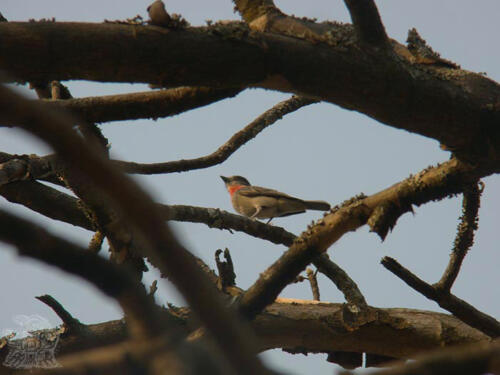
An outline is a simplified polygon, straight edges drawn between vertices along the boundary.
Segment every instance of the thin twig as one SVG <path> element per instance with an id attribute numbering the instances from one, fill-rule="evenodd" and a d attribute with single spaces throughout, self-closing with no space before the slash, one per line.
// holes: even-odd
<path id="1" fill-rule="evenodd" d="M 455 316 L 467 324 L 477 329 L 494 338 L 500 336 L 500 323 L 494 318 L 478 310 L 471 305 L 448 292 L 447 293 L 427 283 L 419 278 L 414 274 L 400 264 L 395 259 L 388 257 L 384 257 L 381 262 L 383 266 L 404 281 L 408 285 L 428 298 L 438 303 L 440 307 L 450 312 Z"/>
<path id="2" fill-rule="evenodd" d="M 313 300 L 318 301 L 320 301 L 320 295 L 319 288 L 316 276 L 316 274 L 311 268 L 307 268 L 306 271 L 307 276 L 309 281 L 313 296 Z"/>
<path id="3" fill-rule="evenodd" d="M 150 174 L 181 172 L 197 169 L 205 168 L 219 164 L 228 159 L 233 153 L 250 140 L 256 137 L 260 132 L 280 119 L 285 115 L 294 111 L 302 107 L 317 102 L 314 100 L 297 96 L 293 96 L 289 99 L 281 102 L 265 112 L 240 131 L 236 133 L 226 142 L 211 154 L 198 158 L 160 163 L 145 164 L 115 160 L 114 163 L 127 173 Z"/>
<path id="4" fill-rule="evenodd" d="M 482 189 L 480 190 L 477 183 L 474 183 L 469 189 L 465 190 L 463 196 L 461 221 L 458 227 L 457 233 L 448 265 L 441 278 L 434 286 L 449 292 L 458 275 L 463 261 L 468 251 L 473 244 L 474 238 L 474 233 L 478 226 L 478 214 Z"/>

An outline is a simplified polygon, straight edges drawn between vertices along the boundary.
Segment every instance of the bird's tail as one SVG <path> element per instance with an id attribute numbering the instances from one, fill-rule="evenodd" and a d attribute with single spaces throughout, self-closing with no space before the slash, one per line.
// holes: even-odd
<path id="1" fill-rule="evenodd" d="M 330 210 L 330 204 L 324 201 L 304 201 L 306 208 L 312 210 L 316 210 L 325 211 Z"/>

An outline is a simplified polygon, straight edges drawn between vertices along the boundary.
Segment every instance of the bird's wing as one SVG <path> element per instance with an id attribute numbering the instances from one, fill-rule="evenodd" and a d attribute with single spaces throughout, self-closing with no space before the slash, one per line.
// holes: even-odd
<path id="1" fill-rule="evenodd" d="M 238 190 L 238 193 L 242 195 L 242 196 L 251 197 L 263 196 L 275 198 L 284 198 L 298 201 L 302 202 L 302 200 L 298 198 L 293 197 L 275 190 L 257 186 L 246 186 Z"/>

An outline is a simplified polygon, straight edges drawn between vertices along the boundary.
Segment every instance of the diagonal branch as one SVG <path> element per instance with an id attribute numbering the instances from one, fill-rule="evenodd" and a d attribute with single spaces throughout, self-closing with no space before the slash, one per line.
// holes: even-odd
<path id="1" fill-rule="evenodd" d="M 381 262 L 384 267 L 400 278 L 408 285 L 422 294 L 426 297 L 438 303 L 440 307 L 445 309 L 464 322 L 492 337 L 500 337 L 500 323 L 494 318 L 476 309 L 471 305 L 448 292 L 444 292 L 420 279 L 410 271 L 398 263 L 395 259 L 388 257 L 384 257 Z"/>
<path id="2" fill-rule="evenodd" d="M 480 204 L 480 197 L 482 192 L 479 188 L 476 182 L 470 188 L 464 191 L 463 197 L 462 210 L 463 214 L 461 219 L 448 265 L 441 278 L 434 286 L 435 287 L 443 290 L 443 292 L 449 292 L 458 275 L 463 261 L 469 249 L 473 245 L 474 237 L 474 232 L 478 226 L 478 212 Z"/>
<path id="3" fill-rule="evenodd" d="M 311 99 L 294 96 L 291 98 L 281 102 L 265 112 L 240 131 L 236 133 L 225 143 L 214 152 L 206 156 L 193 159 L 173 161 L 163 163 L 141 164 L 132 162 L 114 161 L 114 163 L 128 173 L 152 174 L 180 172 L 196 169 L 206 168 L 221 163 L 226 160 L 239 148 L 249 141 L 257 136 L 260 132 L 280 119 L 285 115 L 294 111 L 302 107 L 317 102 Z"/>
<path id="4" fill-rule="evenodd" d="M 159 118 L 171 116 L 210 104 L 237 95 L 242 89 L 216 89 L 205 87 L 181 87 L 156 91 L 104 96 L 51 101 L 43 101 L 44 105 L 66 109 L 79 118 L 85 121 L 98 123 L 149 118 Z"/>
<path id="5" fill-rule="evenodd" d="M 348 9 L 359 40 L 364 44 L 368 46 L 387 48 L 390 46 L 389 39 L 387 35 L 374 0 L 344 0 Z"/>

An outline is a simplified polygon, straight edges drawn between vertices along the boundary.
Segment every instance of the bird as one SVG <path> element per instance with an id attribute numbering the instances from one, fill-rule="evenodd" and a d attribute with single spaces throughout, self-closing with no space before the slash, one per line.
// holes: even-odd
<path id="1" fill-rule="evenodd" d="M 252 186 L 246 178 L 236 175 L 231 177 L 220 176 L 224 183 L 231 197 L 231 201 L 234 208 L 237 212 L 252 219 L 269 219 L 268 224 L 274 217 L 280 217 L 303 213 L 307 210 L 314 210 L 325 211 L 330 210 L 330 204 L 324 201 L 308 201 L 300 199 L 272 189 L 256 186 Z"/>

